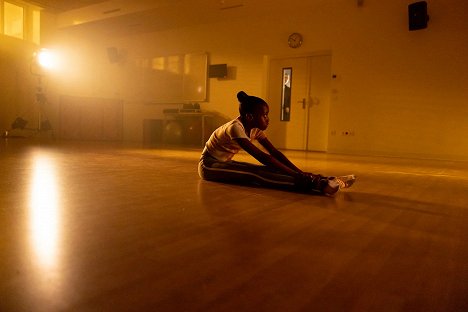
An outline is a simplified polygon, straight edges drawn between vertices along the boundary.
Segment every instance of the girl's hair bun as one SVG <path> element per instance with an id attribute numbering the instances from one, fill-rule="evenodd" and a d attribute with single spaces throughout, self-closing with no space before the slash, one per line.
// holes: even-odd
<path id="1" fill-rule="evenodd" d="M 237 93 L 237 99 L 238 99 L 240 103 L 244 103 L 248 98 L 249 96 L 243 91 L 241 91 Z"/>
<path id="2" fill-rule="evenodd" d="M 248 113 L 253 113 L 258 110 L 258 108 L 262 105 L 267 104 L 264 100 L 258 97 L 252 96 L 250 96 L 243 91 L 241 91 L 237 93 L 237 98 L 239 102 L 240 103 L 239 108 L 240 113 L 242 116 Z"/>

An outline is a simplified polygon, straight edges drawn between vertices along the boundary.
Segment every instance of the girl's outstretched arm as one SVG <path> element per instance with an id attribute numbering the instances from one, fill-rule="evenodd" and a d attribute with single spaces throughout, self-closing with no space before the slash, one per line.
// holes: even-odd
<path id="1" fill-rule="evenodd" d="M 270 154 L 273 157 L 284 165 L 288 167 L 297 172 L 303 173 L 303 171 L 296 166 L 281 152 L 265 137 L 260 139 L 259 138 L 259 142 Z"/>
<path id="2" fill-rule="evenodd" d="M 283 156 L 286 161 L 279 159 L 275 156 L 264 152 L 254 145 L 248 139 L 244 138 L 234 139 L 242 148 L 256 159 L 261 163 L 268 166 L 275 168 L 285 173 L 298 178 L 303 176 L 305 174 L 292 164 L 283 154 Z M 270 151 L 266 146 L 265 148 L 270 152 Z M 282 155 L 278 150 L 277 152 Z M 271 147 L 272 146 L 270 142 Z"/>

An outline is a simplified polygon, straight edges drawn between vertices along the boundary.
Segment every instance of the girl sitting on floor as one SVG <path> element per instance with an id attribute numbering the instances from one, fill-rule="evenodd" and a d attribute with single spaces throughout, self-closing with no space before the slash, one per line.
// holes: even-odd
<path id="1" fill-rule="evenodd" d="M 316 174 L 305 172 L 296 167 L 285 155 L 273 146 L 263 131 L 267 129 L 269 122 L 269 106 L 264 100 L 258 97 L 248 95 L 241 90 L 237 95 L 240 104 L 239 108 L 240 116 L 216 129 L 207 141 L 201 156 L 198 168 L 199 176 L 205 180 L 241 184 L 250 184 L 268 187 L 280 188 L 295 191 L 316 193 L 331 196 L 335 194 L 340 188 L 350 187 L 355 182 L 355 175 L 336 177 L 326 177 Z M 263 165 L 234 161 L 233 156 L 238 153 L 241 149 L 245 150 Z M 264 152 L 253 144 L 252 140 L 257 140 L 265 149 L 268 153 Z"/>

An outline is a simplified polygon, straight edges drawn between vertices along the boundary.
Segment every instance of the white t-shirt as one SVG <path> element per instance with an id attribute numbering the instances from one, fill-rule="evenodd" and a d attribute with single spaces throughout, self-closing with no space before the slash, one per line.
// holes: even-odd
<path id="1" fill-rule="evenodd" d="M 233 139 L 241 138 L 245 138 L 251 141 L 260 139 L 266 137 L 265 133 L 261 130 L 257 128 L 253 128 L 250 132 L 250 137 L 247 136 L 245 129 L 239 118 L 239 117 L 221 126 L 214 131 L 206 143 L 204 150 L 220 161 L 226 161 L 231 160 L 234 155 L 238 153 L 241 148 L 239 144 Z"/>

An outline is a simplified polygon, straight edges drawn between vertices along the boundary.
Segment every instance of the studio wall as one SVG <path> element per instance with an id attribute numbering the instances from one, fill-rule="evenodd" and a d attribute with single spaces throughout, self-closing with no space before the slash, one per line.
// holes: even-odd
<path id="1" fill-rule="evenodd" d="M 37 85 L 37 77 L 31 74 L 30 69 L 31 58 L 35 48 L 33 44 L 11 37 L 0 35 L 0 129 L 2 133 L 10 128 L 12 123 L 16 117 L 21 116 L 29 121 L 34 122 L 38 113 L 38 109 L 35 104 L 35 96 Z"/>
<path id="2" fill-rule="evenodd" d="M 333 73 L 330 109 L 328 152 L 350 154 L 377 155 L 468 160 L 468 141 L 463 134 L 468 133 L 468 68 L 468 22 L 464 15 L 468 10 L 468 3 L 463 0 L 427 0 L 430 19 L 427 29 L 409 32 L 408 28 L 407 5 L 412 1 L 400 0 L 385 1 L 367 0 L 358 2 L 345 0 L 327 1 L 323 0 L 307 1 L 292 0 L 286 5 L 279 1 L 269 1 L 268 9 L 260 7 L 255 10 L 240 9 L 239 14 L 232 12 L 219 12 L 230 15 L 213 22 L 201 22 L 195 25 L 143 33 L 117 36 L 112 29 L 101 29 L 99 33 L 91 31 L 92 27 L 61 30 L 49 38 L 50 42 L 76 46 L 75 52 L 82 50 L 93 61 L 81 64 L 82 75 L 93 78 L 79 80 L 79 83 L 64 83 L 59 92 L 88 96 L 119 98 L 124 102 L 124 141 L 142 141 L 144 118 L 160 118 L 164 107 L 160 104 L 154 105 L 130 95 L 124 78 L 130 74 L 128 64 L 137 58 L 199 52 L 208 52 L 210 63 L 227 63 L 231 73 L 227 79 L 208 79 L 208 101 L 201 103 L 202 108 L 233 119 L 237 114 L 236 93 L 240 90 L 267 98 L 268 62 L 269 57 L 302 56 L 325 50 L 331 51 Z M 107 60 L 106 50 L 109 45 L 125 51 L 125 60 L 117 65 Z M 305 43 L 298 50 L 287 47 L 287 36 L 293 32 L 301 32 Z M 347 131 L 352 131 L 353 135 L 341 135 Z"/>

